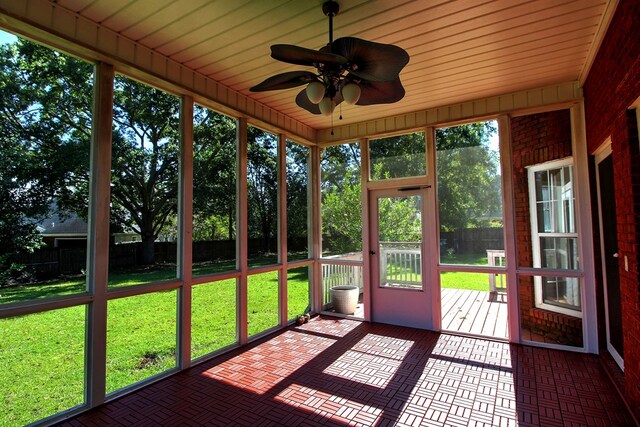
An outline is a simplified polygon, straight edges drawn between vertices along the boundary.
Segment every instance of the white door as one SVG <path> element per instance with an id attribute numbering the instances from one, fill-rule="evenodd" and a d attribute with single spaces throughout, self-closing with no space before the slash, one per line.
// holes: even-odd
<path id="1" fill-rule="evenodd" d="M 396 190 L 375 190 L 370 193 L 371 269 L 371 319 L 375 322 L 429 329 L 431 328 L 431 301 L 428 283 L 426 224 L 427 200 L 425 189 L 413 189 L 408 191 Z"/>

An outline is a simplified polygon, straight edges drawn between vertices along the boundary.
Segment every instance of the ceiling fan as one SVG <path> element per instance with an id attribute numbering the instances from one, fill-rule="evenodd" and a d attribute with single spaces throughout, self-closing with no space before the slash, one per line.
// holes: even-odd
<path id="1" fill-rule="evenodd" d="M 317 51 L 293 45 L 279 44 L 271 45 L 271 55 L 274 59 L 288 63 L 315 67 L 317 71 L 292 71 L 275 75 L 248 89 L 253 92 L 287 89 L 303 85 L 308 85 L 296 97 L 297 105 L 314 114 L 331 115 L 336 106 L 344 101 L 348 104 L 363 105 L 384 104 L 397 102 L 404 97 L 405 91 L 399 79 L 399 73 L 409 61 L 409 56 L 405 50 L 397 46 L 373 42 L 353 37 L 343 37 L 333 41 L 333 17 L 339 13 L 339 4 L 334 1 L 328 1 L 323 4 L 322 11 L 329 19 L 329 43 Z"/>

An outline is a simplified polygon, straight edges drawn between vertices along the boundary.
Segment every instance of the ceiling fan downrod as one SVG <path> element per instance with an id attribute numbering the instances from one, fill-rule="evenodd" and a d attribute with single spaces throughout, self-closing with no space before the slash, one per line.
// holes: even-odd
<path id="1" fill-rule="evenodd" d="M 329 0 L 324 3 L 322 7 L 323 13 L 329 17 L 329 47 L 333 42 L 333 17 L 337 15 L 339 11 L 339 4 L 333 0 Z"/>

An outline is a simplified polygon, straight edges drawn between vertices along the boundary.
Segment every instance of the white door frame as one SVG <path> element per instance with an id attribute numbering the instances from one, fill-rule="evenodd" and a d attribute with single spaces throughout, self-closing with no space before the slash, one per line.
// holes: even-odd
<path id="1" fill-rule="evenodd" d="M 371 321 L 433 330 L 432 317 L 433 303 L 431 297 L 431 266 L 429 262 L 431 258 L 431 249 L 428 238 L 429 228 L 429 218 L 433 214 L 429 209 L 428 194 L 429 186 L 421 186 L 404 191 L 400 188 L 369 190 L 369 213 L 370 220 L 369 247 L 371 251 L 369 255 L 371 273 L 370 278 Z M 378 202 L 379 198 L 405 197 L 420 196 L 422 207 L 422 230 L 421 255 L 422 289 L 409 289 L 380 287 L 379 280 L 380 263 L 378 227 Z"/>
<path id="2" fill-rule="evenodd" d="M 601 255 L 602 273 L 604 301 L 605 321 L 606 326 L 605 328 L 607 349 L 622 371 L 624 371 L 624 359 L 613 346 L 611 343 L 610 334 L 609 307 L 606 258 L 604 258 L 609 255 L 605 253 L 605 247 L 603 237 L 602 239 L 604 227 L 602 219 L 602 210 L 600 182 L 599 167 L 600 163 L 607 158 L 612 155 L 611 140 L 607 139 L 603 145 L 598 149 L 595 155 L 595 166 L 597 190 L 597 200 L 599 219 L 600 247 Z"/>

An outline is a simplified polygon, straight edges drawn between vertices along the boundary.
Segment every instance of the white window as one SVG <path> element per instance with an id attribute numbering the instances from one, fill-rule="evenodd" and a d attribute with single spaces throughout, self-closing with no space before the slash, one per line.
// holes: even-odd
<path id="1" fill-rule="evenodd" d="M 572 159 L 568 158 L 528 167 L 528 174 L 532 237 L 533 267 L 566 270 L 575 270 L 579 269 L 578 248 L 578 237 L 575 221 L 575 206 Z M 578 317 L 582 317 L 580 279 L 572 277 L 539 277 L 535 277 L 535 299 L 537 307 Z"/>

